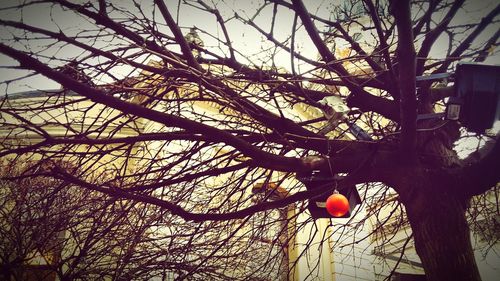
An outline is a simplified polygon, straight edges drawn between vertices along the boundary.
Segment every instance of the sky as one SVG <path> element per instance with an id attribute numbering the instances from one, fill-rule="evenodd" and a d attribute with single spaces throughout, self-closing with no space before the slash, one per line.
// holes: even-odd
<path id="1" fill-rule="evenodd" d="M 18 10 L 0 10 L 0 19 L 17 20 L 22 18 L 24 22 L 36 26 L 49 28 L 54 31 L 60 29 L 68 31 L 86 28 L 92 28 L 92 24 L 54 7 L 48 5 L 44 8 L 28 9 L 22 12 Z M 265 40 L 256 30 L 233 18 L 226 25 L 235 48 L 250 58 L 255 65 L 270 64 L 269 59 L 263 59 L 273 45 Z M 177 0 L 165 0 L 166 4 L 173 16 L 177 19 L 182 30 L 186 32 L 193 26 L 199 27 L 222 37 L 222 31 L 214 16 L 191 6 L 183 5 L 178 9 Z M 242 17 L 251 18 L 255 12 L 257 4 L 262 1 L 247 1 L 229 0 L 231 1 L 215 1 L 219 10 L 224 17 L 229 17 L 237 13 Z M 60 87 L 57 83 L 49 81 L 45 78 L 38 75 L 23 82 L 19 83 L 11 83 L 8 90 L 5 84 L 0 84 L 0 92 L 15 92 L 39 88 L 49 89 Z M 278 10 L 274 33 L 278 40 L 285 40 L 291 33 L 293 18 L 293 13 L 286 8 L 278 7 Z M 458 15 L 452 24 L 462 24 L 477 21 L 479 17 L 479 12 L 496 4 L 495 0 L 476 1 L 463 12 Z M 317 50 L 305 32 L 303 28 L 296 34 L 296 52 L 309 58 L 317 59 Z M 4 68 L 17 64 L 4 55 L 0 55 L 0 82 L 18 77 L 27 72 Z M 305 1 L 308 10 L 328 18 L 332 3 L 336 4 L 343 1 Z M 262 28 L 268 32 L 273 12 L 273 5 L 267 5 L 254 20 Z M 290 55 L 284 51 L 279 51 L 273 56 L 274 64 L 291 72 L 291 64 Z M 440 46 L 446 47 L 447 43 L 444 37 L 438 39 L 437 48 L 433 49 L 431 57 L 438 59 L 444 58 L 445 54 Z M 216 53 L 220 46 L 215 39 L 204 33 L 199 34 L 206 46 L 210 46 Z M 0 2 L 0 9 L 16 4 L 17 0 L 5 0 Z M 73 50 L 66 48 L 56 51 L 60 55 L 68 56 L 75 54 Z M 144 10 L 151 10 L 152 0 L 140 1 Z M 10 37 L 9 30 L 0 29 L 0 37 L 2 41 Z M 311 66 L 303 65 L 295 60 L 296 67 L 301 71 L 311 70 Z M 500 64 L 499 55 L 489 59 L 488 63 Z M 488 35 L 500 28 L 497 24 L 484 33 Z M 117 1 L 118 5 L 132 7 L 125 1 Z M 131 70 L 123 69 L 123 76 L 128 75 Z M 159 23 L 164 23 L 158 12 L 157 19 Z M 164 33 L 170 33 L 167 27 L 162 26 Z M 237 55 L 240 60 L 244 62 L 243 57 Z M 319 29 L 324 27 L 318 24 Z M 75 2 L 86 2 L 81 0 Z M 417 41 L 422 39 L 417 37 Z"/>
<path id="2" fill-rule="evenodd" d="M 21 13 L 17 11 L 0 11 L 0 18 L 10 20 L 22 20 L 27 24 L 44 27 L 56 31 L 60 28 L 64 30 L 75 30 L 87 26 L 92 29 L 92 26 L 83 20 L 62 12 L 57 8 L 46 6 L 46 9 L 29 9 Z M 234 47 L 245 54 L 254 53 L 251 57 L 254 63 L 259 64 L 262 57 L 259 53 L 272 45 L 262 39 L 260 34 L 237 20 L 233 19 L 227 25 Z M 167 5 L 173 16 L 179 20 L 179 25 L 186 34 L 192 26 L 196 26 L 222 36 L 222 32 L 214 16 L 191 7 L 183 5 L 179 11 L 179 16 L 177 16 L 177 1 L 166 0 Z M 38 75 L 24 82 L 10 84 L 9 92 L 29 90 L 34 86 L 47 89 L 59 87 L 57 83 L 49 81 L 45 78 Z M 286 35 L 290 34 L 293 17 L 288 9 L 280 8 L 275 28 L 275 33 L 279 39 L 285 39 Z M 218 7 L 224 16 L 233 14 L 233 8 L 242 16 L 247 15 L 255 5 L 252 1 L 234 1 L 237 3 L 221 3 Z M 18 77 L 27 72 L 3 68 L 18 64 L 9 58 L 0 54 L 0 80 L 4 81 Z M 315 59 L 316 53 L 315 48 L 303 32 L 297 35 L 297 52 L 308 52 L 311 57 Z M 265 29 L 272 13 L 272 8 L 268 7 L 254 20 Z M 277 64 L 289 69 L 290 61 L 289 55 L 282 51 L 276 54 L 275 59 Z M 206 46 L 213 47 L 212 51 L 217 51 L 218 45 L 215 39 L 205 34 L 200 34 Z M 4 39 L 11 36 L 7 30 L 0 28 L 0 38 Z M 12 5 L 16 0 L 0 1 L 0 8 Z M 151 1 L 143 1 L 145 10 L 151 9 Z M 59 54 L 72 54 L 71 50 L 59 50 Z M 5 85 L 0 85 L 0 92 L 6 91 Z M 158 16 L 158 22 L 163 24 L 164 20 Z M 165 34 L 171 32 L 163 26 Z M 173 50 L 179 50 L 174 46 Z M 128 73 L 129 69 L 123 72 Z"/>

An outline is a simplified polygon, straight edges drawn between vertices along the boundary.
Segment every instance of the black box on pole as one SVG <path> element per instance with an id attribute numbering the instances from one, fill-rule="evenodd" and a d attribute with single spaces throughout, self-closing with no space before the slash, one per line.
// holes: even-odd
<path id="1" fill-rule="evenodd" d="M 455 85 L 456 97 L 460 98 L 462 102 L 462 108 L 460 114 L 460 120 L 463 126 L 472 132 L 482 133 L 487 129 L 492 128 L 494 122 L 500 118 L 500 66 L 494 65 L 489 65 L 474 63 L 459 63 L 456 68 Z"/>
<path id="2" fill-rule="evenodd" d="M 334 218 L 326 210 L 325 206 L 327 198 L 332 194 L 335 187 L 336 187 L 340 194 L 344 195 L 349 200 L 349 211 L 343 216 L 338 218 L 348 218 L 351 216 L 352 212 L 356 206 L 361 203 L 361 199 L 355 185 L 342 185 L 342 177 L 335 174 L 332 175 L 330 172 L 324 172 L 315 170 L 307 174 L 303 174 L 297 177 L 305 185 L 307 190 L 321 189 L 325 191 L 322 195 L 310 199 L 308 203 L 308 209 L 314 219 L 325 218 Z"/>

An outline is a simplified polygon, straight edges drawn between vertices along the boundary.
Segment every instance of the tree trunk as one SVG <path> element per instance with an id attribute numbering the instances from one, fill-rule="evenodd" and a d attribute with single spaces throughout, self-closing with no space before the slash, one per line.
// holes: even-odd
<path id="1" fill-rule="evenodd" d="M 451 194 L 444 192 L 439 192 L 445 189 L 441 186 L 434 185 L 433 187 L 427 186 L 415 186 L 415 193 L 411 200 L 405 204 L 408 216 L 412 229 L 414 237 L 416 250 L 422 262 L 426 275 L 428 281 L 443 281 L 448 280 L 461 281 L 472 281 L 481 280 L 475 260 L 470 238 L 470 232 L 465 214 L 466 208 L 466 204 Z"/>

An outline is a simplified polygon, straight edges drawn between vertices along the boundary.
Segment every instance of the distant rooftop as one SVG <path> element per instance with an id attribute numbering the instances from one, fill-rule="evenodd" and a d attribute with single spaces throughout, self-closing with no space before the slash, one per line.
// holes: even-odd
<path id="1" fill-rule="evenodd" d="M 66 96 L 82 96 L 74 91 L 70 91 L 62 89 L 52 89 L 50 90 L 36 90 L 20 92 L 8 94 L 5 95 L 6 98 L 11 100 L 16 99 L 30 98 L 43 97 L 48 97 L 57 95 L 64 92 Z"/>

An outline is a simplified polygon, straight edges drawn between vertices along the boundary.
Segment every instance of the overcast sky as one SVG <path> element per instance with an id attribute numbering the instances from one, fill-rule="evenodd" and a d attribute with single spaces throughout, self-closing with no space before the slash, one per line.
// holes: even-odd
<path id="1" fill-rule="evenodd" d="M 42 8 L 28 9 L 22 12 L 18 10 L 0 10 L 1 19 L 18 20 L 22 19 L 25 23 L 40 27 L 45 27 L 55 31 L 59 29 L 67 31 L 92 28 L 92 24 L 67 12 L 63 12 L 57 7 L 47 5 Z M 257 32 L 234 18 L 227 25 L 234 47 L 250 58 L 252 63 L 259 65 L 265 64 L 270 65 L 270 61 L 264 59 L 263 52 L 273 46 Z M 178 19 L 180 25 L 184 32 L 188 32 L 189 28 L 195 26 L 222 37 L 222 32 L 213 15 L 207 13 L 186 5 L 182 5 L 177 16 L 177 6 L 178 0 L 166 0 L 167 6 L 174 17 Z M 236 12 L 244 17 L 251 17 L 255 12 L 257 5 L 261 1 L 217 1 L 217 7 L 225 18 L 231 16 Z M 488 11 L 499 2 L 495 0 L 476 1 L 464 11 L 459 13 L 452 24 L 461 24 L 473 22 L 477 22 L 484 11 Z M 8 91 L 10 93 L 38 88 L 48 89 L 53 88 L 59 88 L 58 84 L 37 75 L 23 82 L 10 83 Z M 288 9 L 279 7 L 274 33 L 278 40 L 284 40 L 291 35 L 293 15 Z M 296 35 L 296 51 L 312 59 L 317 59 L 317 50 L 302 28 Z M 0 82 L 24 75 L 26 71 L 19 71 L 3 68 L 7 66 L 12 66 L 18 64 L 0 54 Z M 322 15 L 326 18 L 330 17 L 331 4 L 342 1 L 305 1 L 310 12 Z M 272 16 L 272 5 L 268 5 L 255 19 L 255 23 L 268 32 Z M 284 51 L 278 51 L 274 56 L 274 63 L 278 66 L 290 70 L 290 55 Z M 433 50 L 431 57 L 437 59 L 445 58 L 444 48 L 448 44 L 443 36 Z M 215 39 L 203 34 L 199 34 L 207 46 L 211 46 L 212 50 L 217 52 L 219 46 Z M 3 43 L 12 36 L 8 30 L 0 29 L 0 37 Z M 58 55 L 69 56 L 76 54 L 73 50 L 66 48 L 58 51 Z M 144 0 L 142 4 L 143 10 L 152 11 L 152 0 Z M 485 32 L 484 36 L 490 35 L 500 28 L 498 22 Z M 7 7 L 18 2 L 17 0 L 5 0 L 0 2 L 0 7 Z M 488 63 L 500 64 L 499 55 L 488 59 Z M 136 9 L 125 1 L 117 1 L 119 5 Z M 310 69 L 310 66 L 301 65 L 296 61 L 297 66 L 302 71 Z M 6 93 L 6 83 L 1 83 L 0 92 Z M 124 69 L 121 74 L 125 76 L 129 74 L 130 69 Z M 163 24 L 164 20 L 158 14 L 158 22 Z M 169 33 L 168 28 L 164 27 L 163 32 Z M 318 25 L 319 30 L 324 26 Z M 243 61 L 241 55 L 239 59 Z"/>

